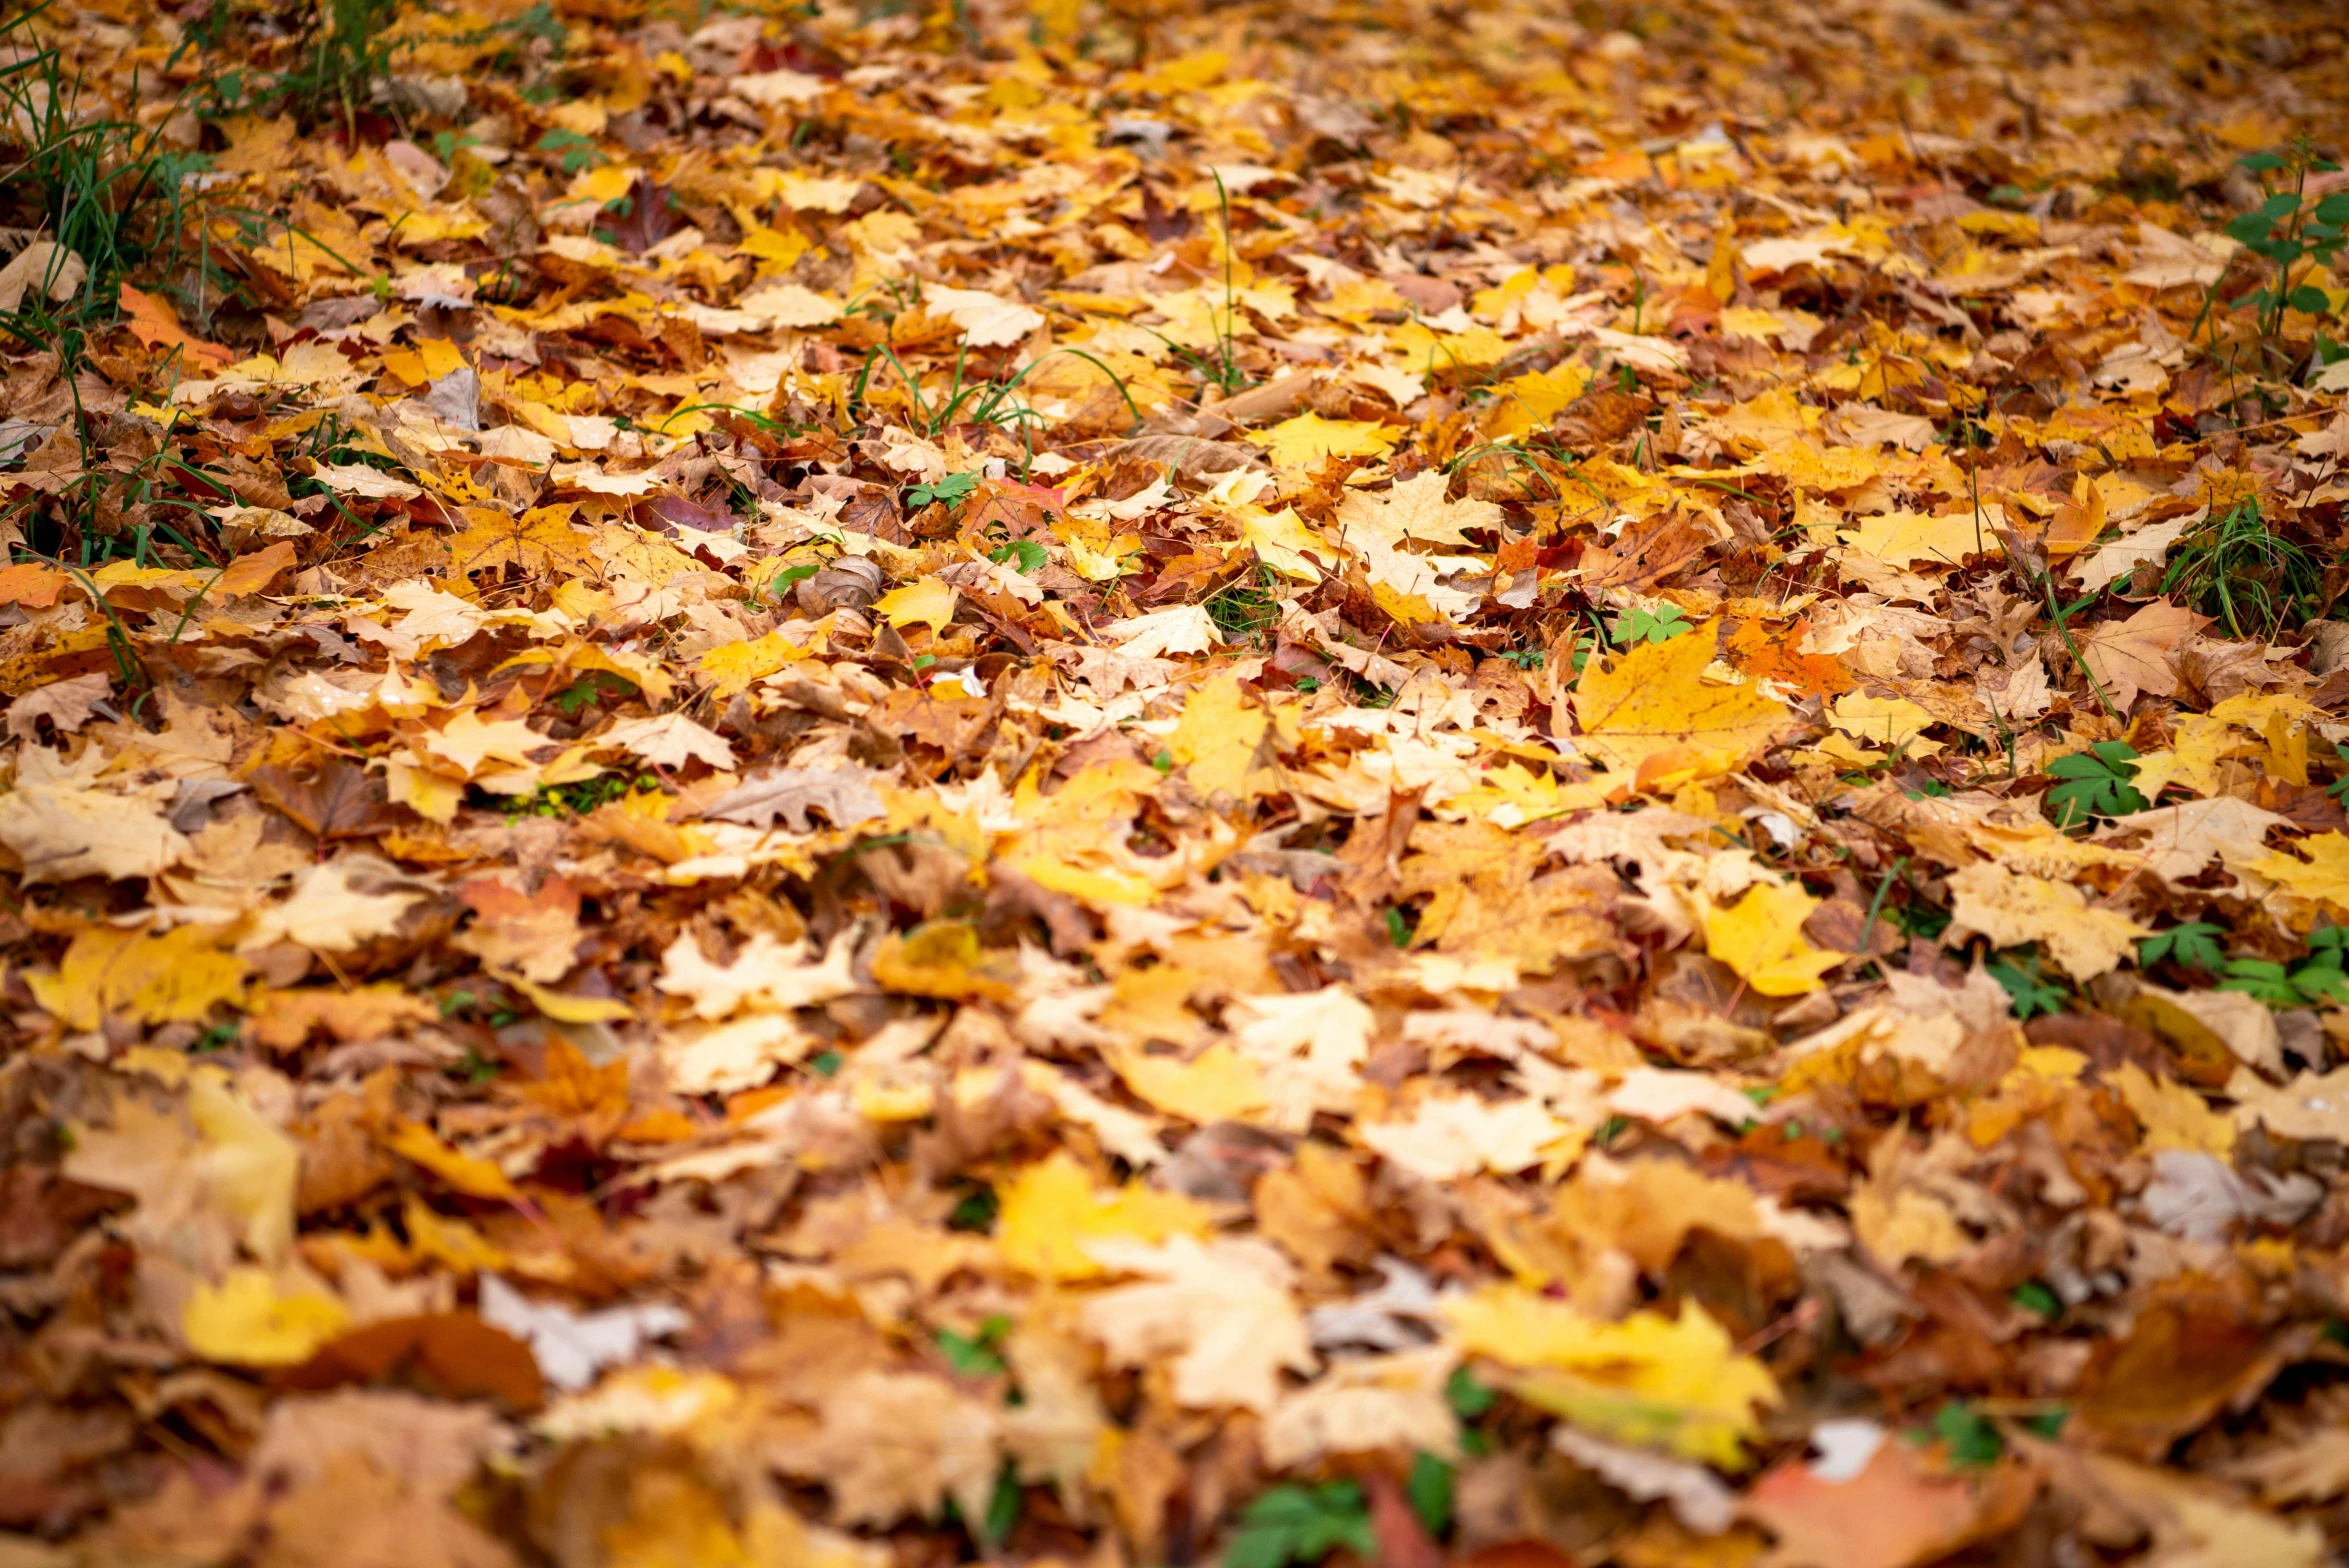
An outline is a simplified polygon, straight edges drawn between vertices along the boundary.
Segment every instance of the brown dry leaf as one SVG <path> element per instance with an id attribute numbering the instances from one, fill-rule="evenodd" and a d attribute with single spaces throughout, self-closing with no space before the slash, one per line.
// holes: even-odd
<path id="1" fill-rule="evenodd" d="M 2187 608 L 2156 599 L 2122 622 L 2104 624 L 2080 639 L 2080 653 L 2089 670 L 2117 709 L 2126 714 L 2140 692 L 2162 697 L 2178 691 L 2178 676 L 2170 657 L 2207 620 Z"/>

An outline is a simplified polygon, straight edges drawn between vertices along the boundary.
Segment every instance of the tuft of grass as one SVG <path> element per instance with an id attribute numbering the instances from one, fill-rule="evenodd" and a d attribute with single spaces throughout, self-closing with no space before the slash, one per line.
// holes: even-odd
<path id="1" fill-rule="evenodd" d="M 1278 577 L 1270 568 L 1259 564 L 1253 572 L 1224 587 L 1205 601 L 1207 613 L 1227 642 L 1257 645 L 1279 620 Z"/>
<path id="2" fill-rule="evenodd" d="M 967 345 L 958 345 L 948 384 L 940 390 L 935 404 L 925 398 L 920 376 L 909 369 L 886 342 L 869 350 L 851 391 L 849 406 L 870 413 L 867 391 L 876 368 L 884 363 L 895 370 L 909 397 L 912 427 L 926 439 L 937 440 L 950 426 L 965 425 L 1018 428 L 1032 449 L 1033 429 L 1044 417 L 1013 394 L 1031 373 L 1056 354 L 1066 354 L 1092 364 L 1112 380 L 1138 428 L 1144 422 L 1125 381 L 1094 355 L 1075 348 L 1055 348 L 1000 383 L 966 380 Z"/>
<path id="3" fill-rule="evenodd" d="M 305 127 L 337 118 L 355 145 L 357 113 L 373 98 L 375 84 L 390 77 L 396 57 L 409 44 L 395 32 L 401 0 L 320 0 L 309 12 L 285 68 L 273 74 L 248 75 L 240 69 L 221 72 L 211 80 L 211 99 L 221 112 L 269 114 L 291 110 Z"/>
<path id="4" fill-rule="evenodd" d="M 507 802 L 504 809 L 510 822 L 525 816 L 564 817 L 592 814 L 599 807 L 641 791 L 659 789 L 659 780 L 651 775 L 632 776 L 614 772 L 570 784 L 544 785 L 529 795 Z"/>
<path id="5" fill-rule="evenodd" d="M 1210 355 L 1176 343 L 1163 333 L 1154 332 L 1189 369 L 1202 387 L 1212 385 L 1227 399 L 1247 387 L 1249 381 L 1236 353 L 1236 293 L 1233 281 L 1233 249 L 1228 195 L 1219 172 L 1214 175 L 1224 242 L 1223 282 L 1224 286 L 1223 309 L 1218 333 Z"/>
<path id="6" fill-rule="evenodd" d="M 20 237 L 12 252 L 46 240 L 63 250 L 11 313 L 0 314 L 0 329 L 21 342 L 57 352 L 60 375 L 70 378 L 84 358 L 87 341 L 117 320 L 120 287 L 130 276 L 164 270 L 178 259 L 193 225 L 185 178 L 209 165 L 207 157 L 167 147 L 160 129 L 92 111 L 82 78 L 55 44 L 43 40 L 35 28 L 47 7 L 35 7 L 0 21 L 0 134 L 0 227 Z"/>
<path id="7" fill-rule="evenodd" d="M 2162 595 L 2181 594 L 2201 612 L 2223 623 L 2232 637 L 2269 636 L 2304 617 L 2321 592 L 2323 571 L 2314 554 L 2268 527 L 2256 499 L 2245 499 L 2206 521 L 2178 543 L 2159 587 Z"/>

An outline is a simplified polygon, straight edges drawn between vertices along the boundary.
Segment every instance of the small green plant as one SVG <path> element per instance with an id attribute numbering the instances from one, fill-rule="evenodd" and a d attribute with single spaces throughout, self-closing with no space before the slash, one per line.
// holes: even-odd
<path id="1" fill-rule="evenodd" d="M 556 157 L 565 173 L 574 174 L 603 163 L 603 155 L 593 139 L 576 132 L 560 128 L 551 128 L 542 135 L 534 145 L 533 150 Z"/>
<path id="2" fill-rule="evenodd" d="M 1532 671 L 1544 669 L 1546 662 L 1546 651 L 1538 647 L 1502 650 L 1499 656 L 1523 671 Z"/>
<path id="3" fill-rule="evenodd" d="M 2218 989 L 2245 993 L 2267 1006 L 2280 1010 L 2308 1007 L 2349 1005 L 2349 972 L 2345 972 L 2344 942 L 2349 940 L 2349 927 L 2330 926 L 2317 929 L 2308 935 L 2309 957 L 2292 966 L 2268 960 L 2238 959 L 2228 961 Z"/>
<path id="4" fill-rule="evenodd" d="M 906 500 L 910 507 L 919 508 L 938 502 L 951 508 L 960 506 L 975 490 L 982 477 L 977 471 L 949 474 L 938 480 L 914 485 L 907 491 Z"/>
<path id="5" fill-rule="evenodd" d="M 1000 1198 L 991 1186 L 979 1185 L 960 1200 L 948 1217 L 947 1224 L 950 1229 L 971 1232 L 991 1232 L 1000 1211 Z"/>
<path id="6" fill-rule="evenodd" d="M 607 773 L 574 783 L 541 786 L 538 790 L 509 802 L 505 808 L 509 822 L 525 816 L 560 817 L 588 815 L 606 803 L 621 800 L 638 791 L 659 789 L 659 780 L 651 775 L 633 776 L 622 773 Z"/>
<path id="7" fill-rule="evenodd" d="M 2015 1287 L 2009 1298 L 2018 1308 L 2043 1318 L 2052 1319 L 2061 1316 L 2063 1304 L 2057 1293 L 2042 1281 L 2032 1280 Z"/>
<path id="8" fill-rule="evenodd" d="M 1450 1528 L 1454 1510 L 1455 1474 L 1453 1466 L 1430 1452 L 1416 1452 L 1404 1489 L 1406 1498 L 1431 1537 L 1441 1538 Z"/>
<path id="9" fill-rule="evenodd" d="M 454 1071 L 468 1086 L 477 1087 L 494 1080 L 504 1072 L 504 1064 L 481 1055 L 477 1049 L 469 1046 Z"/>
<path id="10" fill-rule="evenodd" d="M 1498 1400 L 1498 1393 L 1482 1383 L 1466 1368 L 1456 1368 L 1447 1382 L 1445 1390 L 1446 1400 L 1456 1417 L 1463 1422 L 1475 1421 L 1491 1410 Z"/>
<path id="11" fill-rule="evenodd" d="M 234 71 L 215 77 L 215 93 L 222 110 L 254 114 L 290 109 L 306 124 L 338 117 L 355 145 L 357 112 L 370 101 L 376 83 L 389 78 L 398 55 L 413 44 L 399 36 L 396 26 L 400 0 L 323 0 L 311 9 L 289 67 L 273 77 L 248 79 Z"/>
<path id="12" fill-rule="evenodd" d="M 2260 205 L 2227 223 L 2225 233 L 2272 268 L 2265 286 L 2248 296 L 2263 344 L 2278 348 L 2286 310 L 2323 314 L 2329 303 L 2323 291 L 2311 284 L 2293 284 L 2293 274 L 2303 261 L 2329 266 L 2349 233 L 2349 190 L 2312 198 L 2306 193 L 2310 174 L 2337 173 L 2341 165 L 2318 156 L 2304 137 L 2281 152 L 2250 153 L 2237 162 L 2259 179 L 2267 195 Z M 2269 188 L 2269 176 L 2281 176 Z"/>
<path id="13" fill-rule="evenodd" d="M 1231 230 L 1228 195 L 1219 173 L 1215 177 L 1224 242 L 1224 298 L 1212 357 L 1174 341 L 1161 332 L 1153 332 L 1191 371 L 1202 386 L 1212 385 L 1227 399 L 1248 386 L 1247 377 L 1236 356 L 1236 294 L 1233 282 Z"/>
<path id="14" fill-rule="evenodd" d="M 1281 1484 L 1269 1488 L 1248 1504 L 1223 1558 L 1223 1568 L 1288 1568 L 1292 1564 L 1315 1564 L 1342 1546 L 1367 1561 L 1377 1558 L 1378 1548 L 1361 1485 L 1348 1479 L 1315 1485 Z"/>
<path id="15" fill-rule="evenodd" d="M 976 1377 L 994 1376 L 1007 1371 L 1007 1365 L 1000 1353 L 1000 1347 L 1014 1325 L 1009 1317 L 997 1313 L 984 1320 L 975 1334 L 967 1335 L 951 1330 L 939 1330 L 936 1339 L 938 1347 L 956 1373 Z"/>
<path id="16" fill-rule="evenodd" d="M 2222 927 L 2206 922 L 2189 920 L 2140 941 L 2138 953 L 2139 968 L 2147 968 L 2167 960 L 2182 967 L 2216 975 L 2224 970 L 2226 961 L 2221 939 L 2224 934 Z"/>
<path id="17" fill-rule="evenodd" d="M 2181 596 L 2202 612 L 2224 623 L 2233 637 L 2268 636 L 2302 616 L 2321 593 L 2323 570 L 2316 557 L 2301 545 L 2275 532 L 2264 520 L 2258 500 L 2246 498 L 2199 525 L 2179 542 L 2160 584 L 2161 594 Z"/>
<path id="18" fill-rule="evenodd" d="M 2093 815 L 2112 817 L 2146 811 L 2150 803 L 2131 783 L 2137 772 L 2138 751 L 2122 740 L 2095 742 L 2088 751 L 2056 758 L 2046 770 L 2059 781 L 2047 792 L 2046 803 L 2059 827 L 2067 829 L 2085 825 Z"/>
<path id="19" fill-rule="evenodd" d="M 2042 977 L 2039 956 L 2035 950 L 2019 949 L 1995 957 L 1985 966 L 1986 972 L 2008 992 L 2012 1011 L 2017 1019 L 2026 1021 L 2035 1016 L 2057 1014 L 2063 1012 L 2069 1000 L 2068 992 Z"/>
<path id="20" fill-rule="evenodd" d="M 637 687 L 631 682 L 609 671 L 591 669 L 554 696 L 554 703 L 566 716 L 575 719 L 588 708 L 607 699 L 625 698 L 635 694 Z"/>
<path id="21" fill-rule="evenodd" d="M 1958 1400 L 1949 1400 L 1940 1407 L 1932 1420 L 1932 1433 L 1946 1443 L 1951 1464 L 1961 1468 L 1980 1468 L 1995 1464 L 2005 1451 L 2004 1441 L 1991 1421 L 1977 1410 Z"/>
<path id="22" fill-rule="evenodd" d="M 819 562 L 804 562 L 784 568 L 776 573 L 767 586 L 767 595 L 779 606 L 783 604 L 787 595 L 802 581 L 817 575 L 823 568 Z"/>
<path id="23" fill-rule="evenodd" d="M 1032 540 L 1013 540 L 988 552 L 988 558 L 994 562 L 1011 566 L 1022 575 L 1031 575 L 1045 566 L 1049 560 L 1049 553 L 1042 544 Z"/>
<path id="24" fill-rule="evenodd" d="M 14 312 L 0 315 L 0 331 L 59 353 L 59 374 L 69 377 L 81 363 L 87 341 L 117 320 L 118 289 L 131 275 L 162 271 L 177 261 L 194 225 L 185 178 L 209 166 L 207 156 L 173 150 L 163 141 L 162 116 L 149 126 L 90 112 L 80 77 L 57 46 L 40 41 L 34 27 L 47 8 L 36 5 L 0 23 L 0 150 L 0 231 L 15 231 L 11 252 L 42 240 L 59 247 Z"/>
<path id="25" fill-rule="evenodd" d="M 1677 604 L 1666 603 L 1653 610 L 1636 608 L 1618 619 L 1612 631 L 1613 642 L 1618 647 L 1627 649 L 1642 645 L 1660 644 L 1694 629 Z"/>

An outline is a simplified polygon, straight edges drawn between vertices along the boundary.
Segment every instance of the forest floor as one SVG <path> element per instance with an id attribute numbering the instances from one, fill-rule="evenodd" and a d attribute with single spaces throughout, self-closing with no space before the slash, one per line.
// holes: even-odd
<path id="1" fill-rule="evenodd" d="M 2349 259 L 2349 23 L 2329 4 L 1111 2 L 775 5 L 62 0 L 0 28 L 0 1135 L 0 1564 L 7 1568 L 1123 1565 L 1900 1568 L 1936 1563 L 2316 1568 L 2349 1542 Z"/>

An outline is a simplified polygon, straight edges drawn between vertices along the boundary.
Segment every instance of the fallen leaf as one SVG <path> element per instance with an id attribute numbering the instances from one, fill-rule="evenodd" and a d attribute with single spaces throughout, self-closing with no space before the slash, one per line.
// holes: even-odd
<path id="1" fill-rule="evenodd" d="M 1521 1396 L 1604 1439 L 1662 1450 L 1729 1469 L 1741 1462 L 1743 1444 L 1760 1432 L 1753 1407 L 1781 1402 L 1776 1382 L 1759 1363 L 1735 1353 L 1726 1332 L 1699 1307 L 1686 1304 L 1676 1320 L 1652 1311 L 1635 1312 L 1617 1324 L 1596 1320 L 1514 1285 L 1492 1285 L 1445 1303 L 1444 1312 L 1464 1352 L 1483 1356 L 1524 1373 L 1514 1384 Z"/>
<path id="2" fill-rule="evenodd" d="M 1949 880 L 1954 899 L 1952 913 L 1958 923 L 1984 935 L 1998 948 L 2039 942 L 2066 973 L 2083 980 L 2108 972 L 2133 953 L 2132 943 L 2152 932 L 2116 910 L 2092 906 L 2078 887 L 2012 871 L 1993 862 L 1983 862 L 1954 873 Z"/>
<path id="3" fill-rule="evenodd" d="M 678 711 L 644 719 L 620 720 L 596 737 L 601 744 L 624 749 L 641 760 L 658 768 L 681 769 L 688 761 L 699 760 L 715 770 L 731 770 L 736 764 L 735 752 L 726 739 Z"/>
<path id="4" fill-rule="evenodd" d="M 1594 656 L 1574 686 L 1577 750 L 1610 770 L 1703 777 L 1728 772 L 1773 743 L 1791 723 L 1787 709 L 1749 684 L 1715 684 L 1704 677 L 1713 656 L 1714 637 L 1707 626 L 1661 643 L 1638 646 L 1610 663 Z"/>
<path id="5" fill-rule="evenodd" d="M 1824 975 L 1846 961 L 1848 954 L 1816 949 L 1802 936 L 1802 924 L 1824 902 L 1804 892 L 1799 883 L 1761 883 L 1753 887 L 1735 904 L 1725 909 L 1708 903 L 1701 909 L 1707 951 L 1732 969 L 1761 996 L 1800 996 L 1820 988 Z"/>
<path id="6" fill-rule="evenodd" d="M 203 1020 L 217 1004 L 242 1005 L 247 987 L 247 964 L 218 946 L 222 933 L 215 928 L 187 924 L 158 934 L 108 925 L 85 928 L 67 949 L 56 974 L 27 976 L 36 1002 L 71 1029 L 94 1030 L 111 1014 L 152 1024 Z"/>
<path id="7" fill-rule="evenodd" d="M 349 1312 L 343 1303 L 316 1287 L 285 1286 L 268 1270 L 250 1265 L 233 1268 L 219 1286 L 199 1285 L 189 1301 L 180 1327 L 190 1349 L 203 1359 L 244 1366 L 277 1367 L 302 1363 L 349 1324 Z"/>
<path id="8" fill-rule="evenodd" d="M 1144 1275 L 1149 1282 L 1114 1286 L 1091 1297 L 1079 1312 L 1084 1332 L 1101 1343 L 1113 1363 L 1132 1366 L 1169 1356 L 1175 1399 L 1192 1408 L 1241 1407 L 1264 1413 L 1274 1408 L 1282 1369 L 1310 1373 L 1316 1366 L 1301 1314 L 1291 1296 L 1289 1266 L 1261 1242 L 1222 1239 L 1206 1244 L 1186 1235 L 1154 1245 L 1112 1237 L 1086 1245 L 1098 1263 L 1117 1273 Z"/>
<path id="9" fill-rule="evenodd" d="M 2126 714 L 2140 692 L 2160 696 L 2173 695 L 2178 689 L 2178 676 L 2170 656 L 2206 620 L 2186 608 L 2155 599 L 2123 622 L 2103 624 L 2079 640 L 2080 654 L 2089 671 L 2118 710 Z"/>
<path id="10" fill-rule="evenodd" d="M 874 608 L 895 627 L 927 622 L 935 631 L 943 630 L 953 614 L 958 598 L 957 590 L 936 577 L 924 577 L 884 595 L 874 603 Z"/>

